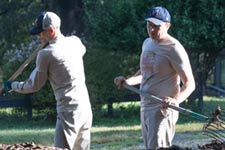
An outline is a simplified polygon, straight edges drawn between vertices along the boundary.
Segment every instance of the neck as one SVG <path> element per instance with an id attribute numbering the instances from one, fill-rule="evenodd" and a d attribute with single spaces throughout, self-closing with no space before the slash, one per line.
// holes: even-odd
<path id="1" fill-rule="evenodd" d="M 51 33 L 50 37 L 50 41 L 55 39 L 61 34 L 60 30 L 54 29 Z"/>
<path id="2" fill-rule="evenodd" d="M 161 42 L 163 42 L 167 40 L 169 36 L 169 34 L 165 33 L 167 34 L 162 35 L 160 39 L 156 40 L 156 41 L 160 43 Z"/>

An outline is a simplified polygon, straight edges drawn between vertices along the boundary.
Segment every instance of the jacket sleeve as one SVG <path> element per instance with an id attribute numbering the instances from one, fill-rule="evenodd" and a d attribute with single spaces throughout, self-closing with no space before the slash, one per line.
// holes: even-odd
<path id="1" fill-rule="evenodd" d="M 36 60 L 36 67 L 32 72 L 27 80 L 19 82 L 20 81 L 16 81 L 12 82 L 12 90 L 13 90 L 20 93 L 31 93 L 36 92 L 42 88 L 45 84 L 48 78 L 48 63 L 49 59 L 46 59 L 46 55 L 43 53 L 39 53 Z"/>

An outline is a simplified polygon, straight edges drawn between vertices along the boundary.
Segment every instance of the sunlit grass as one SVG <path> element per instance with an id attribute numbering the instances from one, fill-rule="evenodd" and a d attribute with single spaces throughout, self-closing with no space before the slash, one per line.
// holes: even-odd
<path id="1" fill-rule="evenodd" d="M 122 126 L 112 127 L 98 126 L 94 126 L 92 129 L 92 149 L 99 149 L 103 150 L 114 149 L 120 149 L 124 147 L 130 147 L 135 146 L 142 142 L 140 125 L 133 125 L 129 126 Z"/>
<path id="2" fill-rule="evenodd" d="M 184 132 L 197 131 L 201 131 L 203 128 L 204 123 L 197 123 L 193 122 L 193 123 L 177 124 L 176 127 L 176 132 Z"/>
<path id="3" fill-rule="evenodd" d="M 54 129 L 52 128 L 49 129 L 11 129 L 0 131 L 0 139 L 1 143 L 7 144 L 20 143 L 30 142 L 39 143 L 43 145 L 53 146 L 52 145 Z"/>
<path id="4" fill-rule="evenodd" d="M 117 103 L 113 104 L 114 112 L 113 117 L 103 117 L 107 112 L 107 108 L 105 105 L 101 111 L 102 111 L 103 116 L 98 118 L 94 118 L 93 126 L 91 130 L 91 150 L 132 150 L 136 149 L 140 150 L 143 149 L 143 141 L 141 133 L 140 118 L 140 110 L 139 102 L 127 102 L 125 103 Z M 54 128 L 55 122 L 49 122 L 46 120 L 28 120 L 22 117 L 17 116 L 16 118 L 12 117 L 10 109 L 0 109 L 0 144 L 11 144 L 29 142 L 33 142 L 37 144 L 49 146 L 53 145 Z M 179 134 L 181 133 L 185 135 L 185 140 L 196 140 L 208 138 L 202 134 L 203 124 L 204 126 L 205 121 L 199 120 L 186 115 L 180 114 L 179 120 L 176 126 L 176 133 Z M 204 115 L 209 116 L 213 112 L 215 108 L 219 105 L 223 108 L 225 108 L 225 99 L 222 97 L 208 97 L 204 96 L 204 106 L 201 111 L 196 108 L 197 104 L 185 105 L 181 107 L 183 107 Z"/>
<path id="5" fill-rule="evenodd" d="M 113 131 L 125 131 L 134 130 L 135 131 L 140 130 L 140 125 L 134 125 L 130 126 L 119 126 L 115 127 L 111 128 L 113 127 L 98 126 L 93 126 L 92 129 L 92 133 L 104 132 Z"/>

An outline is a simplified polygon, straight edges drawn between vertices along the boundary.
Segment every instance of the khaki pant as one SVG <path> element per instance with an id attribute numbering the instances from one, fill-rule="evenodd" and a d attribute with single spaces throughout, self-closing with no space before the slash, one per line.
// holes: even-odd
<path id="1" fill-rule="evenodd" d="M 142 133 L 145 147 L 147 150 L 151 149 L 154 150 L 161 147 L 168 147 L 172 145 L 172 141 L 175 133 L 175 125 L 177 121 L 178 117 L 178 112 L 174 110 L 168 110 L 168 115 L 169 116 L 165 117 L 160 110 L 160 107 L 154 107 L 154 108 L 147 110 L 142 110 L 141 113 L 141 119 Z"/>
<path id="2" fill-rule="evenodd" d="M 84 112 L 75 111 L 73 112 L 66 112 L 58 113 L 57 119 L 56 126 L 54 141 L 54 146 L 58 148 L 64 149 L 75 150 L 89 150 L 90 148 L 90 132 L 92 124 L 92 114 L 91 110 L 88 114 L 88 111 Z"/>

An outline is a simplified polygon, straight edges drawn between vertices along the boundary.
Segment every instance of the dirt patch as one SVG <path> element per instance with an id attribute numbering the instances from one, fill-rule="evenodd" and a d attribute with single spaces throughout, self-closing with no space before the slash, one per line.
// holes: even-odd
<path id="1" fill-rule="evenodd" d="M 196 138 L 193 136 L 197 133 L 193 133 L 192 132 L 188 133 L 176 133 L 173 141 L 173 144 L 178 146 L 185 147 L 190 147 L 194 149 L 195 148 L 199 145 L 204 145 L 208 143 L 211 143 L 212 139 L 207 137 L 203 138 Z"/>
<path id="2" fill-rule="evenodd" d="M 176 133 L 174 139 L 173 144 L 174 145 L 168 148 L 161 148 L 161 150 L 225 150 L 224 145 L 220 143 L 215 143 L 212 138 L 208 138 L 207 136 L 204 138 L 198 138 L 194 137 L 197 133 L 190 132 L 188 133 Z M 144 145 L 145 144 L 141 143 L 139 145 L 131 147 L 122 148 L 119 150 L 145 150 Z M 99 150 L 101 149 L 99 146 Z"/>
<path id="3" fill-rule="evenodd" d="M 174 145 L 168 148 L 162 148 L 158 150 L 225 150 L 225 145 L 221 143 L 216 142 L 209 138 L 199 139 L 193 138 L 194 133 L 176 133 L 175 136 L 173 144 L 175 144 Z M 33 143 L 23 143 L 19 144 L 11 144 L 13 145 L 0 144 L 0 150 L 62 150 L 62 149 L 54 147 L 45 146 Z M 143 143 L 140 143 L 140 144 L 134 147 L 122 147 L 118 150 L 144 150 L 144 146 Z M 91 148 L 101 150 L 104 146 L 104 144 L 100 144 L 96 145 L 91 145 Z"/>
<path id="4" fill-rule="evenodd" d="M 20 144 L 11 144 L 13 145 L 0 144 L 0 150 L 63 150 L 59 148 L 46 146 L 38 145 L 34 143 L 22 143 Z"/>

